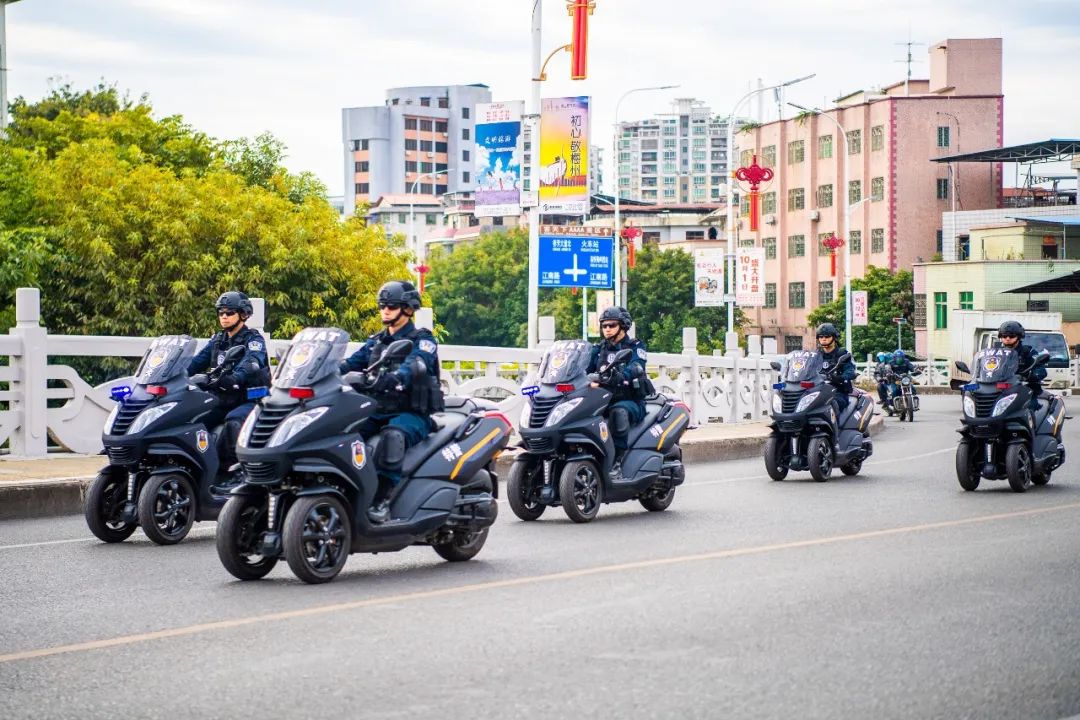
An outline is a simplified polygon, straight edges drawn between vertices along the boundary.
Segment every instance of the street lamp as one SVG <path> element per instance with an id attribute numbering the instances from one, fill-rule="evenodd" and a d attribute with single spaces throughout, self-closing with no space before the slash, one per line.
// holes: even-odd
<path id="1" fill-rule="evenodd" d="M 854 353 L 853 344 L 852 307 L 850 282 L 851 278 L 850 255 L 850 221 L 851 213 L 854 207 L 868 200 L 870 196 L 866 194 L 857 202 L 852 203 L 849 190 L 845 195 L 846 199 L 845 204 L 844 224 L 842 232 L 845 240 L 844 249 L 845 314 L 846 341 L 850 351 Z M 840 147 L 843 154 L 843 166 L 844 184 L 843 189 L 847 192 L 847 185 L 850 181 L 847 145 L 847 133 L 841 123 L 818 108 L 809 108 L 789 102 L 788 105 L 805 112 L 826 118 L 836 125 L 845 143 Z"/>
<path id="2" fill-rule="evenodd" d="M 413 182 L 409 200 L 410 211 L 409 212 L 409 240 L 411 248 L 416 255 L 417 259 L 417 267 L 421 266 L 420 249 L 421 244 L 417 242 L 414 229 L 414 201 L 417 187 L 421 179 L 429 176 L 433 179 L 439 175 L 446 174 L 455 169 L 447 167 L 446 169 L 420 174 Z M 419 271 L 417 273 L 419 277 Z"/>
<path id="3" fill-rule="evenodd" d="M 734 284 L 735 280 L 734 221 L 733 196 L 734 186 L 729 177 L 726 194 L 726 253 L 728 257 L 728 280 L 727 323 L 728 327 L 725 337 L 725 350 L 729 351 L 737 347 L 738 335 L 734 327 Z M 742 96 L 735 104 L 727 121 L 727 154 L 729 175 L 732 171 L 734 147 L 734 127 L 735 117 L 742 104 L 755 95 L 770 90 L 775 90 L 793 85 L 815 77 L 816 73 L 771 86 L 754 89 Z"/>
<path id="4" fill-rule="evenodd" d="M 618 306 L 625 306 L 628 284 L 628 268 L 624 266 L 620 245 L 621 236 L 620 217 L 620 198 L 621 192 L 620 185 L 619 140 L 619 109 L 624 99 L 634 93 L 678 88 L 681 85 L 665 85 L 635 88 L 627 91 L 620 97 L 615 106 L 615 114 L 613 148 L 613 158 L 615 185 L 614 220 L 614 250 L 615 254 L 613 286 L 614 294 L 614 304 Z"/>
<path id="5" fill-rule="evenodd" d="M 0 0 L 0 137 L 4 136 L 8 121 L 7 78 L 7 54 L 6 31 L 6 5 L 11 4 L 19 0 Z"/>

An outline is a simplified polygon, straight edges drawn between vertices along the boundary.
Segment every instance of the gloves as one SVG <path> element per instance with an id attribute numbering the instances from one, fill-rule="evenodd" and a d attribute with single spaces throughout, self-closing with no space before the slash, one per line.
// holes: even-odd
<path id="1" fill-rule="evenodd" d="M 401 383 L 401 379 L 394 373 L 384 373 L 377 378 L 371 387 L 371 393 L 378 394 L 395 391 Z"/>
<path id="2" fill-rule="evenodd" d="M 240 378 L 236 375 L 232 373 L 224 373 L 216 379 L 215 386 L 218 388 L 225 391 L 234 391 L 240 384 Z"/>

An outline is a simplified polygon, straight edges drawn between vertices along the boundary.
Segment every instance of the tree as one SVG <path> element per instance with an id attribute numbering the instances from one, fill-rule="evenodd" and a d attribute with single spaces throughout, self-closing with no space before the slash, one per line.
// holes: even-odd
<path id="1" fill-rule="evenodd" d="M 897 340 L 897 326 L 892 319 L 896 317 L 904 317 L 907 321 L 902 327 L 903 346 L 909 349 L 914 347 L 914 335 L 912 323 L 914 315 L 913 275 L 911 271 L 905 270 L 893 273 L 886 269 L 870 266 L 863 278 L 853 278 L 851 284 L 852 290 L 866 290 L 868 294 L 868 326 L 855 328 L 855 348 L 850 348 L 856 360 L 864 358 L 869 354 L 895 349 Z M 813 325 L 828 322 L 834 323 L 846 337 L 845 318 L 845 289 L 841 287 L 838 297 L 832 302 L 818 307 L 808 315 L 808 322 Z"/>

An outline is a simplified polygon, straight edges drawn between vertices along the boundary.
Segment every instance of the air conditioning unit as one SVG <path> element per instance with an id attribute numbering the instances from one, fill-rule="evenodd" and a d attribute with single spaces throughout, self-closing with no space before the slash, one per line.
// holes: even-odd
<path id="1" fill-rule="evenodd" d="M 820 214 L 818 210 L 813 210 L 809 211 L 809 221 L 815 222 L 820 220 Z"/>
<path id="2" fill-rule="evenodd" d="M 426 155 L 429 158 L 434 158 L 435 153 L 433 152 L 427 152 Z"/>
<path id="3" fill-rule="evenodd" d="M 763 217 L 765 224 L 770 225 L 775 225 L 777 221 L 775 214 L 768 214 Z"/>

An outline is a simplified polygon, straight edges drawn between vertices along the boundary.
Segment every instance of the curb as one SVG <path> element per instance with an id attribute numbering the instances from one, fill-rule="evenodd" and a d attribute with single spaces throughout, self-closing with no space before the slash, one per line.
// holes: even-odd
<path id="1" fill-rule="evenodd" d="M 86 491 L 93 477 L 72 477 L 46 480 L 29 480 L 18 483 L 0 485 L 0 520 L 26 519 L 81 514 Z M 684 462 L 688 464 L 705 463 L 754 457 L 759 455 L 768 435 L 735 438 L 688 440 L 682 444 Z M 507 451 L 496 460 L 496 472 L 504 479 L 516 457 L 517 452 Z M 877 435 L 885 426 L 883 417 L 876 414 L 870 425 L 870 435 Z"/>

